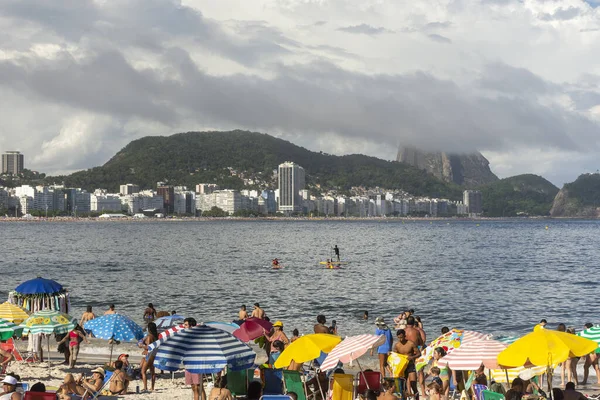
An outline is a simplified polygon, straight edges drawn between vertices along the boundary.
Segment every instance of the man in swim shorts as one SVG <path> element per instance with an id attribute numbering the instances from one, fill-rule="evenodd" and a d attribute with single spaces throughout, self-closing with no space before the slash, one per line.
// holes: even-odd
<path id="1" fill-rule="evenodd" d="M 401 329 L 397 331 L 398 342 L 394 346 L 394 352 L 401 354 L 406 355 L 409 361 L 405 371 L 405 376 L 408 383 L 407 388 L 408 396 L 418 398 L 416 366 L 414 360 L 420 356 L 420 353 L 415 343 L 407 339 L 405 330 Z"/>
<path id="2" fill-rule="evenodd" d="M 264 311 L 260 306 L 259 303 L 254 303 L 254 308 L 251 316 L 260 319 L 264 319 L 265 312 Z"/>

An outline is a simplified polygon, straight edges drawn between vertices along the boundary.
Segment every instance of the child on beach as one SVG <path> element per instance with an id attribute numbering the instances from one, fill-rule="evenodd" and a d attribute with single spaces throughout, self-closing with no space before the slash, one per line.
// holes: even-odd
<path id="1" fill-rule="evenodd" d="M 441 388 L 443 385 L 443 383 L 440 377 L 440 372 L 441 372 L 439 367 L 433 366 L 435 367 L 430 368 L 429 372 L 432 377 L 432 382 L 437 383 Z"/>

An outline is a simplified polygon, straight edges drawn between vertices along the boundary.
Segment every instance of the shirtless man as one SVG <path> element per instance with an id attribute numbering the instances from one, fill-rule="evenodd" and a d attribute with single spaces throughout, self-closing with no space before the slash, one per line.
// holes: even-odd
<path id="1" fill-rule="evenodd" d="M 116 314 L 115 307 L 115 305 L 114 304 L 110 304 L 109 309 L 110 310 L 108 310 L 103 314 L 105 315 Z"/>
<path id="2" fill-rule="evenodd" d="M 407 386 L 408 398 L 413 396 L 418 397 L 416 368 L 414 360 L 420 356 L 420 353 L 415 343 L 407 339 L 405 330 L 401 329 L 397 331 L 398 342 L 394 346 L 393 351 L 400 354 L 406 355 L 409 361 L 405 371 L 405 376 L 409 384 Z"/>
<path id="3" fill-rule="evenodd" d="M 242 304 L 238 313 L 239 321 L 244 321 L 249 317 L 247 312 L 246 310 L 246 306 Z"/>
<path id="4" fill-rule="evenodd" d="M 252 312 L 251 316 L 260 319 L 264 319 L 265 312 L 264 311 L 260 306 L 259 303 L 254 303 L 254 308 Z"/>
<path id="5" fill-rule="evenodd" d="M 326 323 L 326 319 L 324 315 L 318 315 L 317 318 L 317 324 L 314 325 L 314 333 L 329 333 L 329 328 L 325 325 Z"/>
<path id="6" fill-rule="evenodd" d="M 412 341 L 418 348 L 420 350 L 423 348 L 424 344 L 423 338 L 418 328 L 415 327 L 416 321 L 412 315 L 407 318 L 406 323 L 407 325 L 405 329 L 404 328 L 407 340 Z"/>

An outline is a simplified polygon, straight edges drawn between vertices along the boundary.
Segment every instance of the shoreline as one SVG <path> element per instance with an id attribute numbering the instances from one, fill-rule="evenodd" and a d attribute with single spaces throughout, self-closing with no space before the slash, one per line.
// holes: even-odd
<path id="1" fill-rule="evenodd" d="M 509 222 L 518 221 L 550 221 L 554 220 L 561 221 L 567 220 L 580 221 L 595 221 L 600 220 L 600 218 L 566 217 L 552 217 L 548 216 L 528 217 L 416 217 L 257 217 L 253 218 L 249 217 L 180 217 L 158 218 L 151 217 L 143 218 L 136 218 L 132 216 L 126 216 L 117 218 L 83 217 L 33 217 L 29 218 L 15 217 L 0 217 L 0 222 L 10 223 L 23 222 L 27 223 L 56 222 L 130 222 L 134 221 L 144 223 L 151 222 L 186 222 L 237 221 L 276 222 L 280 221 L 293 222 L 359 222 L 363 221 L 376 222 L 453 222 L 505 221 Z"/>

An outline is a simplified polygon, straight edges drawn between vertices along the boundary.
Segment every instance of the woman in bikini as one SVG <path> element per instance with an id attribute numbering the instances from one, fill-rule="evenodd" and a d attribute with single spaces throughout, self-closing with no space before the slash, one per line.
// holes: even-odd
<path id="1" fill-rule="evenodd" d="M 110 381 L 110 385 L 109 390 L 112 395 L 123 395 L 127 393 L 128 385 L 132 378 L 128 376 L 126 372 L 123 369 L 124 364 L 122 360 L 118 360 L 114 362 L 115 368 L 113 375 Z"/>
<path id="2" fill-rule="evenodd" d="M 440 371 L 439 376 L 442 382 L 441 392 L 440 393 L 444 399 L 448 399 L 449 391 L 450 370 L 448 366 L 442 367 L 438 365 L 439 360 L 446 355 L 446 351 L 441 347 L 437 347 L 434 351 L 433 356 L 434 360 L 432 366 L 438 367 Z"/>
<path id="3" fill-rule="evenodd" d="M 157 340 L 158 336 L 156 324 L 153 322 L 148 323 L 148 333 L 146 337 L 140 342 L 138 346 L 144 349 L 142 353 L 143 357 L 140 363 L 141 372 L 144 389 L 142 390 L 147 391 L 147 370 L 150 369 L 151 379 L 151 391 L 154 391 L 154 388 L 156 379 L 155 368 L 153 364 L 154 360 L 154 356 L 150 356 L 148 360 L 146 360 L 146 356 L 148 353 L 148 346 L 152 343 Z"/>
<path id="4" fill-rule="evenodd" d="M 80 347 L 80 341 L 85 340 L 86 344 L 90 344 L 83 330 L 79 324 L 77 324 L 74 329 L 59 342 L 58 343 L 59 347 L 63 343 L 69 338 L 69 349 L 70 353 L 69 364 L 71 369 L 73 369 L 75 365 L 79 351 Z"/>
<path id="5" fill-rule="evenodd" d="M 286 347 L 290 342 L 290 341 L 286 335 L 283 331 L 283 323 L 280 321 L 276 321 L 273 325 L 274 333 L 268 337 L 269 342 L 273 343 L 277 340 L 281 341 Z"/>
<path id="6" fill-rule="evenodd" d="M 232 394 L 229 389 L 226 388 L 227 384 L 227 375 L 221 375 L 223 376 L 217 377 L 214 388 L 210 391 L 209 395 L 208 400 L 233 400 Z"/>

